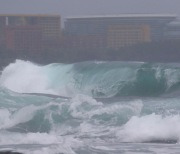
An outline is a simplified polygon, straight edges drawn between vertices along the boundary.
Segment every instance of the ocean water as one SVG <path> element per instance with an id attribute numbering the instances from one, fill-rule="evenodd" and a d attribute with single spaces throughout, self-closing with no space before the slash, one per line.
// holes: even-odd
<path id="1" fill-rule="evenodd" d="M 8 65 L 1 70 L 0 81 L 0 153 L 6 151 L 17 152 L 27 154 L 180 154 L 180 64 L 165 64 L 137 62 L 105 62 L 95 61 L 70 64 L 61 64 L 59 63 L 42 66 L 28 61 L 16 60 L 15 62 Z"/>

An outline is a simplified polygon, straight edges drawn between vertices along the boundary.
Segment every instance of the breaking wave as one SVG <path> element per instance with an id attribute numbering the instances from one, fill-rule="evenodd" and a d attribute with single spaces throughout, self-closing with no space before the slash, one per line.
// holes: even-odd
<path id="1" fill-rule="evenodd" d="M 169 93 L 178 92 L 180 88 L 180 66 L 177 64 L 171 65 L 173 64 L 155 64 L 132 62 L 86 62 L 71 64 L 52 64 L 44 66 L 38 65 L 33 63 L 20 60 L 15 61 L 17 62 L 11 64 L 4 68 L 1 75 L 0 82 L 1 86 L 5 87 L 13 91 L 21 93 L 45 93 L 58 95 L 71 97 L 77 94 L 84 94 L 95 97 L 102 97 L 127 96 L 157 96 Z"/>
<path id="2" fill-rule="evenodd" d="M 111 143 L 137 142 L 179 143 L 180 137 L 180 105 L 179 100 L 180 66 L 177 64 L 155 64 L 131 62 L 86 62 L 71 64 L 52 64 L 43 66 L 21 60 L 17 60 L 16 62 L 9 65 L 3 69 L 0 78 L 0 149 L 3 147 L 15 146 L 18 151 L 24 153 L 60 153 L 69 154 L 84 153 L 83 150 L 88 149 L 90 153 L 95 153 L 93 147 L 97 147 L 99 143 Z M 23 144 L 23 146 L 27 144 L 29 148 L 16 147 Z"/>
<path id="3" fill-rule="evenodd" d="M 165 143 L 174 142 L 179 142 L 180 138 L 179 128 L 180 130 L 180 109 L 179 98 L 153 99 L 136 99 L 128 100 L 124 99 L 117 101 L 112 99 L 111 102 L 106 103 L 96 100 L 91 97 L 83 95 L 78 95 L 70 99 L 58 98 L 55 99 L 50 97 L 15 93 L 1 88 L 0 95 L 0 116 L 0 145 L 23 144 L 39 144 L 43 145 L 56 144 L 61 144 L 65 142 L 64 140 L 72 140 L 72 149 L 74 143 L 84 146 L 82 141 L 86 140 L 103 141 L 112 140 L 118 142 L 161 142 Z"/>

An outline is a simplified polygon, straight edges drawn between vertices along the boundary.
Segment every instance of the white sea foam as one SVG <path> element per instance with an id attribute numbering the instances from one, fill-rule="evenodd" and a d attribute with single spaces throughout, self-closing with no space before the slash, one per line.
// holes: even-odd
<path id="1" fill-rule="evenodd" d="M 149 115 L 139 117 L 135 116 L 131 118 L 128 122 L 117 131 L 117 135 L 121 141 L 126 142 L 139 142 L 158 141 L 169 141 L 173 140 L 175 141 L 179 141 L 180 137 L 180 131 L 179 133 L 180 127 L 180 117 L 179 115 L 163 117 L 162 115 L 151 114 Z"/>
<path id="2" fill-rule="evenodd" d="M 17 151 L 29 154 L 41 154 L 39 153 L 48 154 L 54 154 L 58 153 L 71 154 L 75 154 L 75 153 L 72 149 L 73 147 L 77 147 L 76 148 L 83 145 L 84 144 L 80 141 L 71 137 L 62 137 L 56 134 L 50 133 L 29 133 L 25 134 L 15 133 L 4 132 L 0 132 L 0 144 L 1 146 L 10 145 L 12 145 L 20 150 Z M 23 148 L 23 145 L 29 145 L 28 148 Z M 38 146 L 34 147 L 31 145 L 36 145 Z M 18 145 L 20 145 L 22 146 L 18 148 Z"/>
<path id="3" fill-rule="evenodd" d="M 106 67 L 108 63 L 101 63 L 97 64 L 93 63 L 93 68 L 91 64 L 85 62 L 88 66 L 82 67 L 83 63 L 77 65 L 73 64 L 63 65 L 65 64 L 53 64 L 45 66 L 41 66 L 28 62 L 19 60 L 9 65 L 3 70 L 0 79 L 0 85 L 6 87 L 0 90 L 0 146 L 8 147 L 10 144 L 14 150 L 18 149 L 19 152 L 30 154 L 37 154 L 41 153 L 48 154 L 55 154 L 59 153 L 70 154 L 75 154 L 74 149 L 81 147 L 83 152 L 92 153 L 97 150 L 101 150 L 96 153 L 106 153 L 111 153 L 108 147 L 109 142 L 113 147 L 118 142 L 143 142 L 180 140 L 180 134 L 179 97 L 169 98 L 140 98 L 135 99 L 130 97 L 128 99 L 124 98 L 95 99 L 91 97 L 92 91 L 105 97 L 112 96 L 121 90 L 121 84 L 125 85 L 124 90 L 126 91 L 129 87 L 129 82 L 131 82 L 130 92 L 134 91 L 142 86 L 136 86 L 137 82 L 135 81 L 137 76 L 132 76 L 140 67 L 133 69 L 129 66 L 125 67 L 118 65 Z M 178 69 L 163 69 L 154 67 L 152 72 L 156 71 L 155 78 L 159 81 L 166 79 L 168 88 L 179 83 Z M 17 92 L 24 93 L 46 93 L 63 95 L 73 97 L 68 99 L 53 98 L 41 96 L 24 95 L 13 93 L 5 89 L 7 88 Z M 145 81 L 146 76 L 140 76 L 137 81 Z M 102 147 L 96 146 L 99 142 L 103 143 Z M 29 148 L 23 148 L 27 144 Z M 128 148 L 132 153 L 132 147 Z M 94 144 L 97 149 L 92 148 Z M 157 84 L 156 80 L 154 83 Z"/>
<path id="4" fill-rule="evenodd" d="M 75 83 L 71 69 L 72 65 L 57 64 L 57 65 L 53 64 L 42 66 L 26 61 L 20 60 L 16 60 L 15 62 L 8 65 L 2 72 L 0 79 L 0 85 L 6 88 L 16 92 L 23 93 L 42 93 L 59 95 L 64 96 L 71 96 L 76 92 L 74 88 Z"/>
<path id="5" fill-rule="evenodd" d="M 74 117 L 84 118 L 87 119 L 91 117 L 90 114 L 89 116 L 90 111 L 98 109 L 100 109 L 103 105 L 102 103 L 97 101 L 91 97 L 84 95 L 77 95 L 71 99 L 71 104 L 69 109 L 71 113 L 73 116 Z"/>
<path id="6" fill-rule="evenodd" d="M 36 65 L 30 62 L 20 61 L 22 60 L 17 60 L 16 62 L 9 65 L 3 70 L 0 80 L 0 84 L 5 87 L 13 91 L 23 93 L 36 93 L 34 92 L 41 93 L 54 93 L 54 91 L 53 90 L 49 88 L 48 82 L 48 78 L 47 77 L 43 71 L 41 66 Z"/>
<path id="7" fill-rule="evenodd" d="M 179 79 L 180 73 L 180 72 L 175 69 L 166 69 L 165 71 L 165 75 L 167 82 L 167 87 L 170 88 L 174 85 L 179 82 L 180 78 Z"/>
<path id="8" fill-rule="evenodd" d="M 56 103 L 51 103 L 51 102 L 49 103 L 44 105 L 38 106 L 32 105 L 28 105 L 19 109 L 14 109 L 14 111 L 10 111 L 9 109 L 0 109 L 0 115 L 1 113 L 0 122 L 0 129 L 3 129 L 10 128 L 19 124 L 27 122 L 31 120 L 37 113 L 37 112 L 41 110 L 41 111 L 46 109 L 50 106 L 55 105 L 58 107 L 60 107 L 60 105 Z M 51 113 L 48 109 L 47 112 L 44 117 L 46 119 L 51 120 Z"/>
<path id="9" fill-rule="evenodd" d="M 26 122 L 33 118 L 34 114 L 36 110 L 34 106 L 32 105 L 33 106 L 29 106 L 25 107 L 14 113 L 11 113 L 9 110 L 5 109 L 1 109 L 0 112 L 1 116 L 0 120 L 1 126 L 0 124 L 0 129 L 10 128 L 11 127 L 17 125 L 17 124 Z"/>

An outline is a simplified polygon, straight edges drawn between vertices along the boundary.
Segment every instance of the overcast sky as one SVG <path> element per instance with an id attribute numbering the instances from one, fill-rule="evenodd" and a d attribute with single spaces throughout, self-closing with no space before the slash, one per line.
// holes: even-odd
<path id="1" fill-rule="evenodd" d="M 79 15 L 109 15 L 113 14 L 130 13 L 169 13 L 176 14 L 180 17 L 180 0 L 0 0 L 0 13 L 32 13 L 36 14 L 37 13 L 44 14 L 48 13 L 57 14 L 61 14 L 62 17 L 72 16 Z"/>

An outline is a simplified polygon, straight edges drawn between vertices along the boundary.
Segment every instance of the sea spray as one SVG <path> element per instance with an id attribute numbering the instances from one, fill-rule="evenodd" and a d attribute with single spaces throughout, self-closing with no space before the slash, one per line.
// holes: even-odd
<path id="1" fill-rule="evenodd" d="M 180 132 L 179 134 L 180 124 L 180 116 L 178 115 L 163 117 L 162 115 L 150 114 L 152 115 L 147 115 L 139 117 L 135 116 L 130 119 L 117 133 L 118 136 L 122 142 L 167 142 L 179 142 L 180 138 Z"/>
<path id="2" fill-rule="evenodd" d="M 11 64 L 6 67 L 2 73 L 0 81 L 0 84 L 5 87 L 13 91 L 15 91 L 21 93 L 31 93 L 35 92 L 48 93 L 52 93 L 52 92 L 48 87 L 48 79 L 46 75 L 45 77 L 43 70 L 43 66 L 39 66 L 30 62 L 26 61 L 17 60 L 16 62 Z"/>

